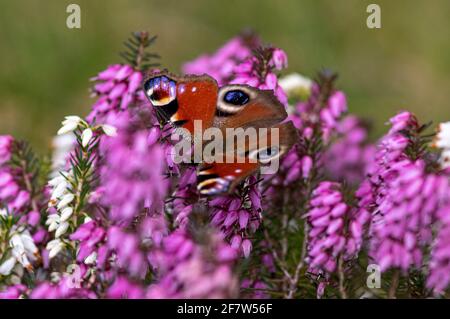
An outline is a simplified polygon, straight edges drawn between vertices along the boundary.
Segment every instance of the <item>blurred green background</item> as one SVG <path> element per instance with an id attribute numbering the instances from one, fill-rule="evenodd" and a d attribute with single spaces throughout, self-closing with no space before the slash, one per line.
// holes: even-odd
<path id="1" fill-rule="evenodd" d="M 131 31 L 147 30 L 160 36 L 153 49 L 161 55 L 163 66 L 177 71 L 181 64 L 205 52 L 212 52 L 228 39 L 247 26 L 259 32 L 264 40 L 286 50 L 289 57 L 289 72 L 296 71 L 312 77 L 319 68 L 328 67 L 340 73 L 339 85 L 348 95 L 350 111 L 374 119 L 375 137 L 384 132 L 386 120 L 400 109 L 412 110 L 424 121 L 438 121 L 450 120 L 450 0 L 418 1 L 311 0 L 271 1 L 254 0 L 200 1 L 88 0 L 56 1 L 0 0 L 0 134 L 8 133 L 31 140 L 35 147 L 47 146 L 64 115 L 73 114 L 86 115 L 93 100 L 89 98 L 89 79 L 106 66 L 121 60 L 117 53 L 122 49 L 122 43 Z M 74 2 L 81 6 L 82 29 L 67 29 L 66 24 L 66 6 Z M 366 8 L 371 2 L 381 5 L 382 29 L 368 29 L 366 25 Z"/>

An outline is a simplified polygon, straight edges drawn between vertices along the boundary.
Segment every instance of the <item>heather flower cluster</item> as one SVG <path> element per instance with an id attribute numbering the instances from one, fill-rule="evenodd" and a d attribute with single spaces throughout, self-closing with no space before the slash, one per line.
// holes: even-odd
<path id="1" fill-rule="evenodd" d="M 156 273 L 160 278 L 158 283 L 150 286 L 147 292 L 147 298 L 203 298 L 207 296 L 211 298 L 230 298 L 238 296 L 238 280 L 233 271 L 233 265 L 237 257 L 237 251 L 224 242 L 218 233 L 203 233 L 199 244 L 194 241 L 189 233 L 183 230 L 178 230 L 164 238 L 160 249 L 154 251 L 151 257 L 156 269 Z"/>
<path id="2" fill-rule="evenodd" d="M 341 181 L 345 181 L 354 185 L 360 183 L 364 178 L 365 174 L 370 168 L 372 164 L 376 149 L 374 145 L 368 141 L 368 131 L 367 127 L 363 121 L 354 115 L 350 115 L 343 118 L 337 125 L 335 140 L 324 155 L 324 166 L 326 170 L 326 174 L 330 176 L 333 180 Z"/>
<path id="3" fill-rule="evenodd" d="M 262 217 L 261 194 L 257 187 L 257 180 L 253 177 L 249 177 L 247 185 L 244 186 L 240 196 L 220 196 L 210 201 L 211 211 L 211 224 L 220 229 L 223 235 L 229 241 L 231 246 L 237 251 L 242 253 L 245 257 L 249 257 L 252 247 L 251 236 L 256 232 L 260 225 Z"/>
<path id="4" fill-rule="evenodd" d="M 371 141 L 368 121 L 350 113 L 346 95 L 339 87 L 336 73 L 324 69 L 311 77 L 288 71 L 288 56 L 282 49 L 265 43 L 256 34 L 245 32 L 231 39 L 215 52 L 204 54 L 182 66 L 185 74 L 209 74 L 221 85 L 243 84 L 271 92 L 285 107 L 296 128 L 295 145 L 281 160 L 280 170 L 271 175 L 255 174 L 245 179 L 232 193 L 205 197 L 197 191 L 196 165 L 173 162 L 174 145 L 170 138 L 172 129 L 160 119 L 140 88 L 145 74 L 156 70 L 158 55 L 147 51 L 156 38 L 142 32 L 133 34 L 127 43 L 124 62 L 112 64 L 92 78 L 93 105 L 87 117 L 71 115 L 63 119 L 49 158 L 37 156 L 28 144 L 9 135 L 0 135 L 0 298 L 182 298 L 419 298 L 450 297 L 450 121 L 435 125 L 424 124 L 409 111 L 401 111 L 389 120 L 386 135 Z M 368 265 L 373 266 L 382 274 L 381 286 L 374 288 L 366 283 Z"/>
<path id="5" fill-rule="evenodd" d="M 348 260 L 356 257 L 362 245 L 362 230 L 370 217 L 368 211 L 362 211 L 358 212 L 345 203 L 344 196 L 341 189 L 342 187 L 339 183 L 326 181 L 320 183 L 318 187 L 313 191 L 310 203 L 311 209 L 306 215 L 311 227 L 309 232 L 307 261 L 310 266 L 310 271 L 317 272 L 322 271 L 330 273 L 335 272 L 339 259 Z"/>
<path id="6" fill-rule="evenodd" d="M 187 74 L 208 74 L 218 81 L 219 85 L 228 84 L 235 76 L 235 71 L 237 67 L 246 61 L 253 58 L 252 51 L 261 45 L 261 41 L 258 36 L 251 32 L 242 32 L 244 33 L 231 39 L 220 48 L 213 54 L 204 54 L 192 61 L 185 63 L 183 67 L 183 72 Z"/>

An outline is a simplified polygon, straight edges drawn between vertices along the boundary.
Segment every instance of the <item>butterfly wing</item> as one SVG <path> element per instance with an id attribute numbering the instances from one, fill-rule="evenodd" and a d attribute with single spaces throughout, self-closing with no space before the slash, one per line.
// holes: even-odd
<path id="1" fill-rule="evenodd" d="M 221 152 L 212 159 L 205 159 L 208 163 L 201 164 L 198 169 L 198 189 L 201 194 L 212 195 L 224 192 L 232 192 L 240 182 L 263 167 L 267 168 L 266 173 L 275 172 L 278 167 L 280 157 L 286 153 L 294 144 L 298 133 L 292 122 L 282 123 L 288 116 L 284 106 L 280 103 L 271 90 L 261 90 L 245 85 L 229 85 L 221 88 L 218 93 L 217 108 L 214 120 L 213 126 L 219 128 L 225 138 L 225 142 Z"/>
<path id="2" fill-rule="evenodd" d="M 200 193 L 204 195 L 214 195 L 227 192 L 231 193 L 239 183 L 252 174 L 263 168 L 265 174 L 272 174 L 276 172 L 278 168 L 280 158 L 295 144 L 296 138 L 298 133 L 292 122 L 286 122 L 274 126 L 267 129 L 267 134 L 257 134 L 257 139 L 251 138 L 247 139 L 240 145 L 234 145 L 231 151 L 225 152 L 216 157 L 209 163 L 205 162 L 199 165 L 197 172 L 197 188 Z"/>
<path id="3" fill-rule="evenodd" d="M 283 104 L 282 105 L 274 95 L 272 90 L 261 90 L 245 85 L 229 85 L 221 88 L 218 93 L 217 108 L 214 120 L 214 126 L 224 128 L 232 128 L 256 126 L 261 127 L 270 127 L 281 122 L 287 118 L 287 113 Z"/>
<path id="4" fill-rule="evenodd" d="M 211 77 L 207 75 L 189 75 L 180 77 L 164 71 L 149 74 L 144 81 L 143 87 L 145 94 L 155 109 L 158 115 L 166 123 L 170 123 L 172 126 L 185 129 L 192 137 L 194 133 L 203 134 L 204 130 L 212 126 L 216 110 L 218 91 L 218 86 L 216 81 Z M 194 132 L 194 121 L 201 121 L 201 128 L 198 132 Z"/>

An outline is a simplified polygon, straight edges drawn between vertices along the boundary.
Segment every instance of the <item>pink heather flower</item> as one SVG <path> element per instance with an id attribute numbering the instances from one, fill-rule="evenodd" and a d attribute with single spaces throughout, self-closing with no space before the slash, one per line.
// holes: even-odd
<path id="1" fill-rule="evenodd" d="M 43 244 L 48 238 L 48 231 L 44 228 L 40 227 L 33 235 L 32 237 L 35 244 Z"/>
<path id="2" fill-rule="evenodd" d="M 416 127 L 418 127 L 418 123 L 417 119 L 412 113 L 405 111 L 398 113 L 396 116 L 392 117 L 389 121 L 392 125 L 390 131 L 389 129 L 388 135 L 390 135 L 401 131 L 407 129 L 407 130 Z"/>
<path id="3" fill-rule="evenodd" d="M 425 172 L 425 163 L 421 159 L 413 161 L 408 155 L 407 148 L 415 143 L 415 136 L 420 128 L 416 118 L 410 112 L 403 112 L 389 120 L 392 126 L 387 135 L 381 139 L 376 151 L 374 165 L 370 168 L 368 177 L 361 185 L 356 193 L 359 198 L 359 206 L 367 209 L 373 215 L 370 230 L 371 241 L 369 253 L 371 258 L 385 271 L 390 268 L 399 268 L 406 271 L 411 267 L 418 267 L 422 264 L 424 246 L 430 243 L 432 226 L 438 209 L 440 205 L 440 195 L 438 190 L 447 189 L 445 178 Z M 421 158 L 421 152 L 415 156 Z"/>
<path id="4" fill-rule="evenodd" d="M 171 197 L 171 209 L 173 210 L 175 218 L 175 223 L 176 227 L 185 228 L 189 220 L 188 218 L 191 213 L 193 209 L 194 205 L 198 199 L 196 171 L 195 167 L 188 167 L 182 172 L 178 182 L 177 188 Z"/>
<path id="5" fill-rule="evenodd" d="M 287 68 L 288 66 L 288 61 L 287 54 L 282 50 L 278 48 L 275 48 L 272 53 L 272 59 L 270 60 L 270 64 L 277 70 L 281 70 Z"/>
<path id="6" fill-rule="evenodd" d="M 347 103 L 345 94 L 341 91 L 331 90 L 328 94 L 328 98 L 324 104 L 320 97 L 324 94 L 330 84 L 322 84 L 323 88 L 317 83 L 313 83 L 311 90 L 311 94 L 306 102 L 299 102 L 296 106 L 294 111 L 289 117 L 289 118 L 299 130 L 301 134 L 307 138 L 315 128 L 319 129 L 322 133 L 322 137 L 325 142 L 328 142 L 331 136 L 337 131 L 339 121 L 342 116 L 347 110 Z M 322 81 L 331 81 L 326 79 Z"/>
<path id="7" fill-rule="evenodd" d="M 113 125 L 118 128 L 117 136 L 112 138 L 106 138 L 101 141 L 100 150 L 104 155 L 104 162 L 100 174 L 101 183 L 104 187 L 103 204 L 111 207 L 110 215 L 112 219 L 130 222 L 134 217 L 139 215 L 145 207 L 161 207 L 166 192 L 167 182 L 163 175 L 165 168 L 164 154 L 162 148 L 156 144 L 149 145 L 148 130 L 138 128 L 139 123 L 127 111 L 117 114 Z"/>
<path id="8" fill-rule="evenodd" d="M 148 288 L 147 298 L 210 298 L 214 299 L 219 298 L 229 298 L 235 296 L 238 288 L 236 279 L 232 270 L 232 266 L 237 256 L 235 250 L 221 240 L 220 236 L 213 234 L 208 235 L 205 245 L 200 245 L 193 242 L 189 235 L 180 230 L 174 232 L 163 240 L 163 244 L 160 250 L 153 253 L 152 262 L 156 267 L 159 280 Z"/>
<path id="9" fill-rule="evenodd" d="M 90 286 L 92 282 L 91 274 L 85 264 L 77 264 L 77 266 L 72 274 L 61 273 L 60 278 L 55 280 L 56 277 L 52 279 L 52 282 L 48 281 L 37 282 L 36 286 L 32 290 L 29 294 L 29 299 L 95 299 L 99 297 L 97 295 Z"/>
<path id="10" fill-rule="evenodd" d="M 152 264 L 159 272 L 164 273 L 169 272 L 172 268 L 176 266 L 177 262 L 181 260 L 181 261 L 189 257 L 193 252 L 194 248 L 194 244 L 184 230 L 178 230 L 173 232 L 168 236 L 163 239 L 162 245 L 159 250 L 151 252 L 150 260 Z"/>
<path id="11" fill-rule="evenodd" d="M 388 134 L 383 137 L 378 144 L 374 159 L 373 165 L 371 165 L 366 173 L 369 177 L 363 181 L 356 193 L 359 199 L 359 206 L 364 207 L 373 214 L 377 212 L 379 207 L 389 191 L 389 184 L 398 177 L 398 166 L 410 163 L 410 161 L 406 153 L 406 148 L 411 144 L 411 140 L 407 137 L 419 128 L 417 120 L 414 115 L 408 112 L 403 112 L 391 119 L 392 126 Z"/>
<path id="12" fill-rule="evenodd" d="M 369 253 L 371 258 L 380 265 L 382 271 L 395 267 L 402 269 L 406 272 L 410 267 L 420 267 L 423 253 L 422 248 L 432 240 L 432 225 L 434 221 L 436 212 L 440 205 L 441 194 L 449 189 L 446 177 L 430 174 L 426 174 L 424 170 L 424 162 L 420 161 L 398 165 L 394 168 L 397 172 L 398 177 L 390 182 L 389 189 L 379 206 L 379 214 L 375 216 L 372 222 L 370 231 L 371 235 L 370 249 Z"/>
<path id="13" fill-rule="evenodd" d="M 94 299 L 98 298 L 95 292 L 89 289 L 82 286 L 83 281 L 79 282 L 81 286 L 79 288 L 75 288 L 74 278 L 70 276 L 63 276 L 58 283 L 54 284 L 47 282 L 43 282 L 38 284 L 31 292 L 29 297 L 32 299 Z M 86 269 L 81 265 L 81 280 L 86 273 Z"/>
<path id="14" fill-rule="evenodd" d="M 80 263 L 91 264 L 95 263 L 99 269 L 105 267 L 106 260 L 109 254 L 106 247 L 105 248 L 104 243 L 106 236 L 106 232 L 104 228 L 98 226 L 95 221 L 90 221 L 79 226 L 75 232 L 68 237 L 74 241 L 78 241 L 77 261 Z M 95 256 L 95 260 L 89 260 L 91 256 Z"/>
<path id="15" fill-rule="evenodd" d="M 105 70 L 99 73 L 96 77 L 92 78 L 93 81 L 97 81 L 93 89 L 93 95 L 98 97 L 96 103 L 92 106 L 92 110 L 86 119 L 90 122 L 96 121 L 97 122 L 103 122 L 103 119 L 108 112 L 113 111 L 124 110 L 133 104 L 140 104 L 147 103 L 144 95 L 140 88 L 143 77 L 142 72 L 134 70 L 132 66 L 125 64 L 116 64 L 110 66 Z"/>
<path id="16" fill-rule="evenodd" d="M 296 181 L 301 180 L 307 179 L 310 175 L 311 170 L 314 166 L 314 162 L 310 155 L 301 155 L 302 152 L 299 145 L 294 145 L 294 146 L 281 161 L 280 176 L 274 178 L 272 182 L 273 185 L 286 186 L 291 184 Z"/>
<path id="17" fill-rule="evenodd" d="M 187 74 L 207 74 L 216 79 L 219 85 L 228 84 L 233 75 L 234 69 L 238 65 L 252 54 L 252 49 L 256 48 L 259 44 L 259 40 L 253 35 L 243 35 L 232 38 L 214 53 L 210 55 L 205 54 L 190 62 L 183 65 L 183 72 Z"/>
<path id="18" fill-rule="evenodd" d="M 448 205 L 443 207 L 438 211 L 437 215 L 440 220 L 440 228 L 433 245 L 429 265 L 429 274 L 427 280 L 427 287 L 432 290 L 437 294 L 443 293 L 450 284 L 450 206 Z M 447 202 L 449 199 L 447 194 L 447 196 Z"/>
<path id="19" fill-rule="evenodd" d="M 331 182 L 322 182 L 313 192 L 313 196 L 310 201 L 311 209 L 307 214 L 308 223 L 310 224 L 310 229 L 308 233 L 308 252 L 307 261 L 310 266 L 310 271 L 316 272 L 321 271 L 328 273 L 335 272 L 337 260 L 340 256 L 346 260 L 356 257 L 362 245 L 362 230 L 370 217 L 368 212 L 364 211 L 357 211 L 348 206 L 344 201 L 340 184 Z"/>
<path id="20" fill-rule="evenodd" d="M 23 174 L 22 168 L 7 164 L 12 155 L 12 146 L 14 141 L 11 136 L 0 136 L 0 205 L 9 208 L 7 209 L 15 214 L 25 214 L 29 212 L 25 210 L 30 209 L 30 194 L 28 190 L 24 189 Z"/>
<path id="21" fill-rule="evenodd" d="M 140 226 L 140 235 L 143 241 L 148 245 L 153 245 L 159 247 L 162 242 L 163 238 L 168 235 L 169 231 L 168 224 L 164 214 L 157 212 L 149 212 L 148 214 L 142 222 Z"/>
<path id="22" fill-rule="evenodd" d="M 30 195 L 28 191 L 22 190 L 20 190 L 15 199 L 10 203 L 10 208 L 13 210 L 17 211 L 22 210 L 20 209 L 30 203 Z"/>
<path id="23" fill-rule="evenodd" d="M 269 299 L 270 295 L 265 291 L 263 291 L 269 288 L 267 284 L 261 281 L 257 280 L 244 279 L 241 284 L 241 288 L 243 291 L 243 295 L 245 298 L 258 299 Z"/>
<path id="24" fill-rule="evenodd" d="M 107 240 L 107 244 L 110 250 L 114 252 L 116 257 L 116 263 L 119 268 L 133 276 L 143 278 L 147 272 L 149 268 L 148 262 L 146 260 L 147 258 L 143 250 L 141 250 L 141 239 L 137 233 L 127 232 L 121 228 L 116 226 L 113 226 L 108 229 Z"/>
<path id="25" fill-rule="evenodd" d="M 249 256 L 252 249 L 252 244 L 249 238 L 258 229 L 261 222 L 261 195 L 257 187 L 256 179 L 253 177 L 248 178 L 248 184 L 240 196 L 227 195 L 214 198 L 209 203 L 212 208 L 211 217 L 211 223 L 220 230 L 224 237 L 229 241 L 231 246 L 235 249 L 242 252 L 245 257 Z"/>
<path id="26" fill-rule="evenodd" d="M 320 282 L 322 283 L 319 283 L 317 290 L 317 299 L 321 299 L 323 296 L 325 292 L 326 284 L 325 282 Z"/>
<path id="27" fill-rule="evenodd" d="M 137 284 L 133 283 L 123 276 L 118 276 L 115 280 L 113 284 L 109 287 L 106 294 L 108 298 L 115 299 L 142 299 L 144 296 L 144 292 L 142 288 Z"/>
<path id="28" fill-rule="evenodd" d="M 30 226 L 33 227 L 37 227 L 40 222 L 41 214 L 37 211 L 31 211 L 27 214 L 22 216 L 19 221 L 20 221 L 21 224 L 25 224 Z"/>
<path id="29" fill-rule="evenodd" d="M 7 286 L 5 290 L 1 291 L 0 292 L 0 299 L 19 299 L 20 296 L 26 293 L 27 289 L 28 288 L 24 285 L 20 284 L 17 284 L 13 285 Z"/>
<path id="30" fill-rule="evenodd" d="M 323 157 L 324 167 L 327 172 L 333 179 L 338 181 L 343 180 L 355 184 L 362 181 L 366 173 L 371 167 L 375 154 L 375 146 L 367 143 L 367 138 L 368 132 L 359 119 L 355 116 L 347 116 L 338 123 L 337 127 L 337 131 L 340 136 L 338 140 L 332 144 L 324 153 Z"/>
<path id="31" fill-rule="evenodd" d="M 9 135 L 0 135 L 0 166 L 9 161 L 11 157 L 12 147 L 13 141 L 13 137 Z"/>
<path id="32" fill-rule="evenodd" d="M 0 171 L 0 201 L 10 204 L 13 203 L 14 200 L 20 191 L 20 187 L 15 180 L 15 179 L 12 173 L 7 169 L 4 169 Z"/>

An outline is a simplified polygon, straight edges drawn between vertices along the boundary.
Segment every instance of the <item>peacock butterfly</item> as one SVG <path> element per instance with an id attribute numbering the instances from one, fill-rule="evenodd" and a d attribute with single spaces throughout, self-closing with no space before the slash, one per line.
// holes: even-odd
<path id="1" fill-rule="evenodd" d="M 292 122 L 283 122 L 287 117 L 286 110 L 270 90 L 261 90 L 245 85 L 227 85 L 219 88 L 217 82 L 211 77 L 207 75 L 193 75 L 177 76 L 166 71 L 149 74 L 143 81 L 143 90 L 156 111 L 157 115 L 163 122 L 184 130 L 188 138 L 195 140 L 207 130 L 213 128 L 220 131 L 225 138 L 224 147 L 212 158 L 204 158 L 197 169 L 197 187 L 200 193 L 206 195 L 211 195 L 233 191 L 242 180 L 286 153 L 295 143 L 297 131 Z M 201 121 L 201 131 L 196 130 L 195 125 L 196 121 Z M 231 139 L 227 135 L 230 130 L 236 131 Z M 244 143 L 235 143 L 235 139 L 243 138 Z M 245 136 L 249 132 L 255 132 L 256 136 Z"/>

